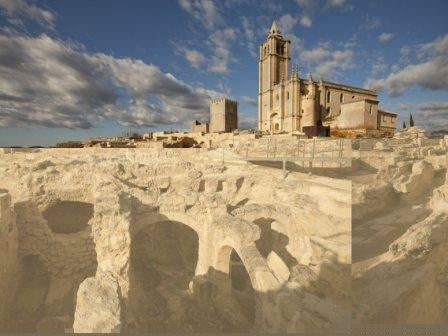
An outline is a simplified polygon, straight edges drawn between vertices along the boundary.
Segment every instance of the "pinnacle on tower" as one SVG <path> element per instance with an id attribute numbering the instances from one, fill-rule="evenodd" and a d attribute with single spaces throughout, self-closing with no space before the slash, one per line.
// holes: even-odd
<path id="1" fill-rule="evenodd" d="M 313 82 L 313 78 L 311 72 L 309 72 L 308 79 L 312 84 Z"/>
<path id="2" fill-rule="evenodd" d="M 279 31 L 275 20 L 274 20 L 271 27 L 270 32 L 271 35 L 280 35 L 280 31 Z"/>

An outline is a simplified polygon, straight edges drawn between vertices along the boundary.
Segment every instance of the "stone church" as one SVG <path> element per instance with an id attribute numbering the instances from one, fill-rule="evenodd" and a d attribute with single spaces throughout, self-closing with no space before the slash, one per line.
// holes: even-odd
<path id="1" fill-rule="evenodd" d="M 300 78 L 298 69 L 289 72 L 290 64 L 290 41 L 283 37 L 274 20 L 266 41 L 260 45 L 259 54 L 259 84 L 258 107 L 258 128 L 262 131 L 282 131 L 291 132 L 296 131 L 303 132 L 303 128 L 307 126 L 329 126 L 332 131 L 336 130 L 349 132 L 358 131 L 366 133 L 378 131 L 385 135 L 394 134 L 397 114 L 378 109 L 379 102 L 377 93 L 373 91 L 321 80 L 315 82 L 310 74 L 307 79 Z"/>

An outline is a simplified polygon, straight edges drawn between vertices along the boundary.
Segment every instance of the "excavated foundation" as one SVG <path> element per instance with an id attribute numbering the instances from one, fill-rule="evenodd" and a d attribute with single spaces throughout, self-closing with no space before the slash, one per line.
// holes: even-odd
<path id="1" fill-rule="evenodd" d="M 2 190 L 1 240 L 8 244 L 8 258 L 1 257 L 0 294 L 10 305 L 0 311 L 0 328 L 5 331 L 60 332 L 70 331 L 79 332 L 286 332 L 317 331 L 344 328 L 350 319 L 351 192 L 349 179 L 292 171 L 285 177 L 281 169 L 232 161 L 222 162 L 222 153 L 199 149 L 131 150 L 49 150 L 2 155 L 0 170 L 6 177 Z"/>

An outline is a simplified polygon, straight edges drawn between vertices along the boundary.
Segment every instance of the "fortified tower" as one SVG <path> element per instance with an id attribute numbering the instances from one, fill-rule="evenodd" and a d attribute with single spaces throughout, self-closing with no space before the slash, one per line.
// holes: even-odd
<path id="1" fill-rule="evenodd" d="M 273 111 L 274 105 L 274 87 L 284 81 L 289 79 L 288 73 L 290 57 L 290 41 L 284 39 L 277 27 L 275 20 L 271 28 L 266 42 L 260 45 L 259 54 L 259 87 L 258 104 L 259 130 L 269 130 L 272 128 L 276 128 L 283 117 L 282 107 L 277 111 Z"/>
<path id="2" fill-rule="evenodd" d="M 218 99 L 212 99 L 210 103 L 210 132 L 232 132 L 238 128 L 237 107 L 237 102 L 224 98 Z"/>

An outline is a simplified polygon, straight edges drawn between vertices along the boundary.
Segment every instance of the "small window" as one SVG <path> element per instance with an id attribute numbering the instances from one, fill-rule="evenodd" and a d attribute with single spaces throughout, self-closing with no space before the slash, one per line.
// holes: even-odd
<path id="1" fill-rule="evenodd" d="M 286 97 L 287 95 L 287 100 L 289 100 L 289 91 L 287 91 Z"/>
<path id="2" fill-rule="evenodd" d="M 355 96 L 352 96 L 352 99 L 355 99 Z"/>
<path id="3" fill-rule="evenodd" d="M 327 107 L 326 112 L 327 115 L 330 115 L 331 113 L 331 108 L 329 107 Z"/>
<path id="4" fill-rule="evenodd" d="M 340 102 L 343 103 L 344 101 L 344 96 L 341 92 L 340 97 Z"/>
<path id="5" fill-rule="evenodd" d="M 373 109 L 373 107 L 371 104 L 370 107 L 369 111 L 372 116 Z"/>
<path id="6" fill-rule="evenodd" d="M 327 92 L 327 103 L 330 103 L 331 99 L 331 93 L 330 92 L 331 91 Z"/>

